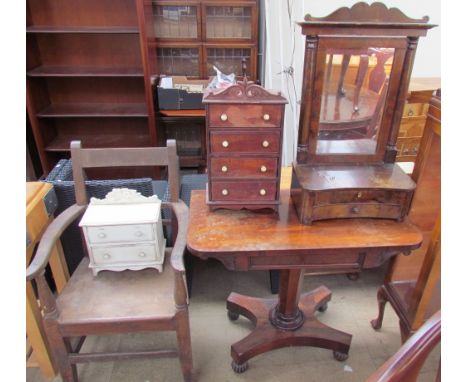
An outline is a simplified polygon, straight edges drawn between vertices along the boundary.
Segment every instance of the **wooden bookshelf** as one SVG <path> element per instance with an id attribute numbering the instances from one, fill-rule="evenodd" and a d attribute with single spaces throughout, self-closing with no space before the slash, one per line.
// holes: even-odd
<path id="1" fill-rule="evenodd" d="M 147 96 L 151 91 L 150 72 L 147 68 L 146 51 L 142 49 L 137 6 L 138 0 L 76 0 L 71 3 L 51 0 L 27 0 L 26 40 L 27 44 L 27 110 L 43 173 L 48 174 L 59 159 L 69 157 L 70 140 L 82 140 L 84 147 L 137 147 L 158 145 L 152 99 Z"/>

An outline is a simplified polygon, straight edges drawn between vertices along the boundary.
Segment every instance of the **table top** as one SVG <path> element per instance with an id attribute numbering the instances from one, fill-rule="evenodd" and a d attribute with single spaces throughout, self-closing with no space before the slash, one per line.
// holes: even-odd
<path id="1" fill-rule="evenodd" d="M 418 228 L 407 221 L 402 222 L 380 219 L 341 219 L 315 222 L 311 225 L 304 225 L 300 223 L 289 195 L 289 189 L 283 186 L 280 199 L 281 203 L 278 214 L 269 211 L 265 213 L 244 210 L 236 211 L 222 209 L 211 212 L 206 204 L 206 192 L 201 190 L 192 191 L 187 246 L 192 253 L 204 257 L 217 257 L 230 256 L 242 253 L 254 256 L 281 254 L 319 254 L 331 251 L 354 252 L 370 249 L 391 250 L 399 249 L 402 251 L 416 249 L 422 241 L 422 235 Z"/>

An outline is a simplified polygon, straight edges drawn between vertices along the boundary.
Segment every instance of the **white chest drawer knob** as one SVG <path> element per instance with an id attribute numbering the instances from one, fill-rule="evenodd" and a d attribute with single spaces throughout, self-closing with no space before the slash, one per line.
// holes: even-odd
<path id="1" fill-rule="evenodd" d="M 267 192 L 266 191 L 265 189 L 260 189 L 259 193 L 261 196 L 265 196 Z"/>
<path id="2" fill-rule="evenodd" d="M 221 195 L 227 196 L 229 193 L 227 189 L 223 189 L 221 193 L 223 194 Z"/>
<path id="3" fill-rule="evenodd" d="M 225 149 L 226 148 L 229 146 L 229 142 L 227 140 L 223 140 L 225 141 L 222 141 L 222 145 Z"/>
<path id="4" fill-rule="evenodd" d="M 98 233 L 98 237 L 101 238 L 105 238 L 106 236 L 107 235 L 103 232 L 99 232 L 101 233 Z"/>
<path id="5" fill-rule="evenodd" d="M 226 173 L 228 171 L 228 167 L 224 165 L 224 166 L 221 167 L 221 171 L 224 173 Z"/>
<path id="6" fill-rule="evenodd" d="M 223 113 L 222 115 L 221 113 L 220 119 L 223 121 L 227 121 L 228 119 L 228 118 L 227 114 Z"/>
<path id="7" fill-rule="evenodd" d="M 105 259 L 110 259 L 111 258 L 110 254 L 106 253 L 103 255 L 104 260 Z"/>
<path id="8" fill-rule="evenodd" d="M 262 146 L 265 148 L 269 147 L 270 143 L 266 140 L 262 142 Z"/>
<path id="9" fill-rule="evenodd" d="M 263 165 L 260 167 L 260 171 L 263 173 L 265 173 L 267 171 L 267 167 Z"/>
<path id="10" fill-rule="evenodd" d="M 135 236 L 139 237 L 143 236 L 143 233 L 140 231 L 136 231 L 135 234 Z"/>
<path id="11" fill-rule="evenodd" d="M 146 253 L 142 252 L 140 252 L 139 255 L 139 257 L 143 258 L 146 257 Z"/>
<path id="12" fill-rule="evenodd" d="M 263 117 L 264 122 L 265 121 L 269 121 L 270 119 L 270 115 L 268 114 L 264 114 Z"/>

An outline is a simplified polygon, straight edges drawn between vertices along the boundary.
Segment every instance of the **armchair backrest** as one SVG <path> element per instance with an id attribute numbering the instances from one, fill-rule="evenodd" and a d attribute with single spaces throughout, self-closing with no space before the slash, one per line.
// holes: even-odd
<path id="1" fill-rule="evenodd" d="M 145 166 L 167 166 L 170 197 L 170 202 L 177 202 L 179 198 L 179 161 L 176 150 L 176 144 L 175 140 L 167 140 L 167 147 L 122 148 L 106 148 L 100 149 L 96 148 L 90 149 L 81 147 L 81 141 L 71 141 L 71 153 L 73 172 L 73 176 L 75 183 L 76 204 L 80 205 L 88 205 L 88 200 L 85 185 L 85 169 L 89 168 L 106 167 Z"/>

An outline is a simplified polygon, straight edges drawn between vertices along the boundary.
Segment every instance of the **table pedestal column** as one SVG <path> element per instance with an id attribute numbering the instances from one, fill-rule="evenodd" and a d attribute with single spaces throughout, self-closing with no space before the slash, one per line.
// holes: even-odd
<path id="1" fill-rule="evenodd" d="M 228 315 L 231 320 L 235 320 L 241 315 L 249 319 L 255 325 L 255 329 L 245 338 L 231 346 L 232 366 L 233 370 L 238 373 L 244 372 L 248 366 L 247 362 L 250 358 L 268 351 L 287 346 L 314 346 L 333 350 L 334 358 L 341 361 L 347 359 L 352 336 L 348 334 L 329 327 L 320 322 L 315 316 L 316 310 L 325 311 L 331 298 L 331 291 L 324 286 L 300 295 L 303 277 L 303 270 L 282 270 L 280 276 L 280 288 L 278 298 L 265 299 L 243 296 L 236 293 L 231 293 L 227 300 Z"/>

